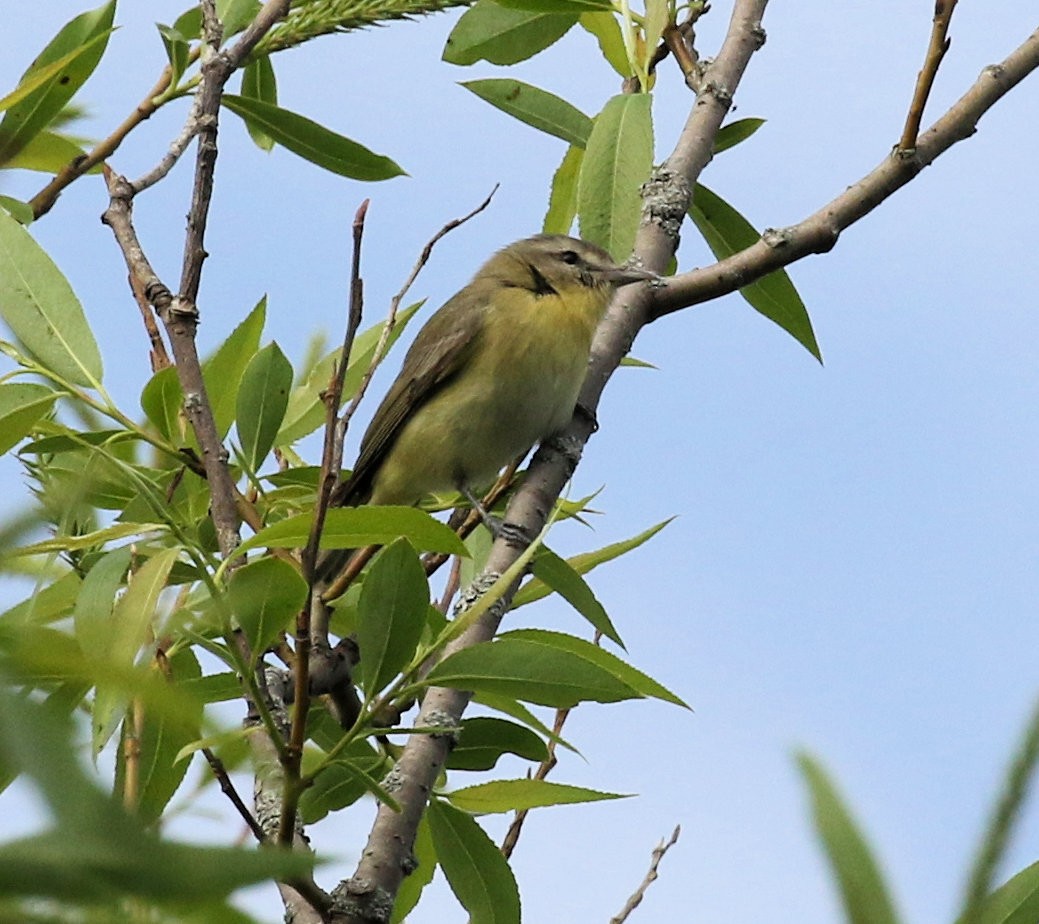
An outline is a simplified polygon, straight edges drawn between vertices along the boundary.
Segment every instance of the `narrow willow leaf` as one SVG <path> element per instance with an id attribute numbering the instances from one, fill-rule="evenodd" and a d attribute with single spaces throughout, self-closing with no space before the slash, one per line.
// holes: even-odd
<path id="1" fill-rule="evenodd" d="M 584 152 L 583 147 L 569 146 L 560 165 L 553 176 L 548 208 L 543 224 L 542 232 L 552 234 L 570 234 L 577 212 L 577 188 Z"/>
<path id="2" fill-rule="evenodd" d="M 536 629 L 520 629 L 501 634 L 498 638 L 541 645 L 575 656 L 607 672 L 642 696 L 652 697 L 686 708 L 690 708 L 682 699 L 658 682 L 619 658 L 586 640 L 565 633 Z"/>
<path id="3" fill-rule="evenodd" d="M 494 0 L 501 6 L 511 9 L 548 13 L 569 13 L 577 15 L 590 11 L 608 11 L 612 9 L 611 0 Z"/>
<path id="4" fill-rule="evenodd" d="M 306 824 L 313 824 L 332 812 L 337 811 L 355 803 L 366 794 L 381 790 L 373 775 L 383 767 L 383 759 L 365 743 L 366 752 L 359 751 L 352 745 L 349 753 L 331 763 L 315 776 L 313 785 L 308 788 L 301 797 L 300 806 L 301 817 Z"/>
<path id="5" fill-rule="evenodd" d="M 577 22 L 577 13 L 546 13 L 509 9 L 491 0 L 478 0 L 460 18 L 448 37 L 442 57 L 445 62 L 460 65 L 470 65 L 482 60 L 501 65 L 514 64 L 529 58 L 553 44 Z"/>
<path id="6" fill-rule="evenodd" d="M 447 758 L 446 769 L 471 770 L 491 770 L 503 754 L 510 753 L 536 763 L 548 758 L 548 750 L 542 738 L 531 730 L 516 723 L 493 717 L 476 717 L 463 720 L 456 742 Z"/>
<path id="7" fill-rule="evenodd" d="M 612 702 L 641 697 L 640 693 L 609 671 L 587 658 L 542 641 L 519 638 L 500 638 L 494 641 L 481 643 L 451 654 L 436 666 L 426 678 L 429 684 L 451 687 L 479 693 L 486 692 L 514 697 L 523 701 L 559 708 L 570 708 L 583 701 Z"/>
<path id="8" fill-rule="evenodd" d="M 17 338 L 42 365 L 73 384 L 88 387 L 100 382 L 103 374 L 101 356 L 81 306 L 66 278 L 47 254 L 18 222 L 5 212 L 0 212 L 0 314 Z"/>
<path id="9" fill-rule="evenodd" d="M 303 383 L 294 388 L 290 396 L 283 425 L 275 444 L 282 447 L 311 433 L 325 422 L 327 414 L 322 395 L 329 386 L 332 373 L 339 360 L 341 349 L 336 349 L 327 354 L 313 365 Z M 343 399 L 353 397 L 370 365 L 386 322 L 380 322 L 359 334 L 354 340 L 344 381 Z M 387 349 L 397 341 L 410 320 L 425 302 L 420 301 L 399 312 L 389 338 Z"/>
<path id="10" fill-rule="evenodd" d="M 243 97 L 257 100 L 272 105 L 277 105 L 277 87 L 276 78 L 270 56 L 264 56 L 248 61 L 243 71 L 241 91 Z M 266 151 L 272 150 L 275 142 L 271 136 L 247 121 L 246 126 L 251 138 L 257 146 Z"/>
<path id="11" fill-rule="evenodd" d="M 237 397 L 236 421 L 238 433 L 247 464 L 252 471 L 256 471 L 269 453 L 284 418 L 293 376 L 292 366 L 276 343 L 272 342 L 255 354 L 243 373 Z"/>
<path id="12" fill-rule="evenodd" d="M 162 524 L 150 523 L 117 523 L 91 532 L 72 536 L 62 535 L 12 550 L 7 553 L 12 556 L 20 556 L 82 550 L 98 546 L 110 541 L 165 529 Z"/>
<path id="13" fill-rule="evenodd" d="M 391 158 L 376 154 L 362 145 L 332 131 L 301 115 L 260 100 L 226 94 L 222 98 L 222 105 L 297 155 L 335 174 L 363 181 L 378 181 L 406 174 Z"/>
<path id="14" fill-rule="evenodd" d="M 166 670 L 170 681 L 169 696 L 182 700 L 191 718 L 144 712 L 144 719 L 135 743 L 138 764 L 135 809 L 137 816 L 149 824 L 157 821 L 183 781 L 190 766 L 190 760 L 176 760 L 182 748 L 191 741 L 198 738 L 203 709 L 201 701 L 193 700 L 187 692 L 187 682 L 202 676 L 196 656 L 190 648 L 181 648 L 168 659 Z M 115 789 L 120 792 L 125 788 L 125 748 L 119 747 L 117 754 Z"/>
<path id="15" fill-rule="evenodd" d="M 802 751 L 797 758 L 799 767 L 810 792 L 815 826 L 838 884 L 847 919 L 852 924 L 897 924 L 898 918 L 879 869 L 869 847 L 832 783 L 822 768 L 814 758 Z"/>
<path id="16" fill-rule="evenodd" d="M 583 12 L 579 19 L 580 26 L 595 37 L 604 58 L 615 71 L 623 78 L 632 77 L 634 73 L 626 52 L 620 27 L 616 17 L 610 12 Z"/>
<path id="17" fill-rule="evenodd" d="M 354 548 L 371 544 L 386 544 L 399 537 L 407 538 L 415 548 L 425 551 L 438 551 L 450 554 L 467 555 L 465 545 L 453 531 L 423 511 L 410 507 L 379 506 L 328 510 L 324 527 L 321 548 Z M 240 545 L 233 554 L 238 555 L 257 547 L 302 547 L 308 540 L 312 518 L 311 514 L 301 514 L 278 522 L 263 529 Z"/>
<path id="18" fill-rule="evenodd" d="M 182 413 L 183 393 L 176 367 L 168 366 L 155 373 L 142 390 L 140 405 L 146 416 L 164 438 L 176 448 L 185 444 L 186 430 L 185 426 L 186 420 Z"/>
<path id="19" fill-rule="evenodd" d="M 598 631 L 624 649 L 624 645 L 610 618 L 590 587 L 576 570 L 566 561 L 546 547 L 542 547 L 533 562 L 532 572 L 542 582 L 560 595 Z"/>
<path id="20" fill-rule="evenodd" d="M 64 618 L 71 613 L 81 593 L 82 581 L 78 573 L 70 571 L 51 584 L 33 593 L 25 600 L 0 614 L 0 624 L 9 627 L 27 623 L 42 625 Z"/>
<path id="21" fill-rule="evenodd" d="M 217 0 L 216 5 L 217 12 L 223 26 L 223 38 L 225 42 L 231 36 L 243 30 L 255 17 L 261 8 L 260 0 Z"/>
<path id="22" fill-rule="evenodd" d="M 739 290 L 744 299 L 757 311 L 775 323 L 788 333 L 821 362 L 821 356 L 809 316 L 801 299 L 786 272 L 780 268 Z M 716 257 L 720 260 L 754 245 L 761 237 L 745 218 L 730 205 L 706 187 L 697 184 L 689 211 L 690 216 Z"/>
<path id="23" fill-rule="evenodd" d="M 468 787 L 448 793 L 447 797 L 456 808 L 475 814 L 498 813 L 528 810 L 533 808 L 629 798 L 629 795 L 605 792 L 574 786 L 529 778 L 525 779 L 497 780 Z"/>
<path id="24" fill-rule="evenodd" d="M 44 69 L 72 55 L 64 66 L 15 103 L 9 105 L 0 126 L 0 164 L 4 163 L 27 144 L 29 140 L 49 125 L 94 71 L 104 52 L 112 27 L 116 4 L 114 0 L 78 16 L 68 22 L 36 57 L 22 78 L 23 86 Z"/>
<path id="25" fill-rule="evenodd" d="M 0 195 L 0 207 L 19 223 L 26 226 L 32 223 L 35 218 L 32 207 L 20 200 L 4 195 Z"/>
<path id="26" fill-rule="evenodd" d="M 190 50 L 188 38 L 177 29 L 160 23 L 155 23 L 164 46 L 171 71 L 170 86 L 176 88 L 188 63 Z"/>
<path id="27" fill-rule="evenodd" d="M 397 893 L 390 924 L 402 924 L 418 903 L 424 889 L 433 879 L 437 866 L 437 859 L 428 820 L 424 813 L 418 827 L 411 852 L 416 864 L 414 870 L 404 878 Z"/>
<path id="28" fill-rule="evenodd" d="M 0 383 L 0 454 L 6 453 L 31 432 L 36 422 L 50 410 L 59 395 L 52 389 L 42 385 L 27 383 Z"/>
<path id="29" fill-rule="evenodd" d="M 69 67 L 79 59 L 93 52 L 96 45 L 107 40 L 109 32 L 100 35 L 45 65 L 38 68 L 30 68 L 13 91 L 0 98 L 0 113 L 10 109 L 35 93 L 42 87 L 49 84 L 56 78 L 60 78 Z"/>
<path id="30" fill-rule="evenodd" d="M 203 362 L 203 377 L 219 435 L 223 438 L 229 430 L 234 420 L 240 383 L 245 369 L 258 349 L 266 317 L 267 299 L 265 295 L 218 348 L 213 355 Z"/>
<path id="31" fill-rule="evenodd" d="M 84 150 L 75 142 L 63 135 L 48 131 L 42 131 L 36 135 L 9 160 L 3 165 L 5 169 L 22 169 L 52 174 L 56 174 L 70 163 L 85 154 Z M 98 164 L 87 172 L 95 175 L 101 172 L 102 166 Z"/>
<path id="32" fill-rule="evenodd" d="M 592 120 L 578 109 L 554 94 L 515 79 L 492 78 L 462 82 L 461 85 L 500 110 L 537 129 L 580 147 L 584 147 L 592 127 Z"/>
<path id="33" fill-rule="evenodd" d="M 970 920 L 962 916 L 956 919 L 955 924 L 1033 924 L 1039 920 L 1039 861 L 1020 871 L 986 897 L 978 911 L 977 916 Z"/>
<path id="34" fill-rule="evenodd" d="M 647 94 L 621 94 L 611 98 L 596 118 L 585 151 L 578 187 L 578 217 L 582 237 L 603 247 L 618 261 L 626 260 L 632 249 L 641 214 L 640 189 L 652 170 L 653 148 L 651 97 Z"/>
<path id="35" fill-rule="evenodd" d="M 717 132 L 712 151 L 717 154 L 738 144 L 750 137 L 765 123 L 765 119 L 755 118 L 746 118 L 725 125 Z"/>
<path id="36" fill-rule="evenodd" d="M 173 548 L 160 551 L 147 561 L 132 575 L 126 592 L 115 604 L 112 611 L 111 632 L 104 660 L 106 672 L 132 671 L 139 652 L 151 635 L 160 593 L 165 588 L 170 571 L 179 554 L 179 549 Z M 107 680 L 103 683 L 99 683 L 93 706 L 92 719 L 93 756 L 97 756 L 110 738 L 120 720 L 127 700 L 125 691 L 116 683 L 109 684 Z"/>
<path id="37" fill-rule="evenodd" d="M 237 569 L 231 578 L 228 587 L 228 601 L 237 622 L 249 642 L 254 658 L 259 658 L 276 639 L 278 634 L 289 627 L 305 602 L 307 590 L 305 582 L 296 569 L 283 560 L 272 557 L 264 557 Z"/>
<path id="38" fill-rule="evenodd" d="M 669 23 L 671 18 L 670 10 L 671 4 L 666 0 L 645 0 L 645 10 L 643 54 L 647 57 L 643 64 L 648 71 L 649 59 L 655 52 L 661 40 L 664 30 Z"/>
<path id="39" fill-rule="evenodd" d="M 426 616 L 429 605 L 429 588 L 423 567 L 413 547 L 404 539 L 398 539 L 382 550 L 371 564 L 361 589 L 358 607 L 358 644 L 365 654 L 359 665 L 364 690 L 369 699 L 386 687 L 412 658 L 426 624 Z"/>
<path id="40" fill-rule="evenodd" d="M 452 890 L 469 915 L 470 924 L 520 924 L 520 902 L 517 886 L 508 862 L 491 839 L 472 817 L 439 799 L 431 799 L 427 813 L 437 858 Z"/>
<path id="41" fill-rule="evenodd" d="M 114 627 L 112 617 L 119 590 L 123 585 L 132 559 L 132 549 L 127 546 L 106 553 L 96 562 L 83 580 L 80 595 L 76 602 L 73 615 L 76 640 L 88 658 L 102 657 L 107 655 L 113 641 Z"/>
<path id="42" fill-rule="evenodd" d="M 599 565 L 612 560 L 642 545 L 670 523 L 673 518 L 669 518 L 628 539 L 608 545 L 592 552 L 582 553 L 565 560 L 580 575 L 586 574 Z M 526 583 L 515 596 L 513 602 L 513 609 L 542 598 L 553 591 L 542 582 L 535 579 Z"/>

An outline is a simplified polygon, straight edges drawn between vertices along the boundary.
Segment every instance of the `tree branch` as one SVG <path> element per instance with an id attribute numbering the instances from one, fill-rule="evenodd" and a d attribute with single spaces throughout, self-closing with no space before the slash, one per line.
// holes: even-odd
<path id="1" fill-rule="evenodd" d="M 925 107 L 941 62 L 951 43 L 947 35 L 951 19 L 957 0 L 936 0 L 931 36 L 923 68 L 919 73 L 904 128 L 897 149 L 902 154 L 910 153 L 915 147 Z"/>
<path id="2" fill-rule="evenodd" d="M 661 841 L 652 852 L 651 864 L 641 884 L 629 898 L 620 912 L 610 920 L 610 924 L 622 924 L 627 921 L 630 915 L 641 903 L 649 887 L 658 877 L 658 868 L 663 858 L 671 847 L 677 842 L 681 830 L 680 826 L 676 826 L 667 842 Z"/>
<path id="3" fill-rule="evenodd" d="M 445 733 L 410 736 L 394 771 L 395 795 L 402 810 L 398 813 L 381 804 L 354 877 L 340 884 L 333 894 L 344 911 L 340 920 L 349 924 L 376 924 L 392 902 L 409 865 L 416 831 L 432 787 L 442 768 L 471 694 L 461 690 L 432 688 L 427 691 L 415 723 L 417 727 L 441 727 Z M 656 239 L 660 226 L 651 214 L 640 229 L 638 255 L 652 267 L 663 268 L 677 246 L 677 233 L 695 177 L 710 158 L 714 134 L 731 105 L 732 95 L 752 54 L 764 40 L 760 22 L 767 0 L 737 0 L 727 36 L 716 59 L 707 69 L 683 135 L 666 166 L 686 193 L 683 201 L 672 193 L 668 231 L 659 244 L 646 238 L 647 233 Z M 577 414 L 561 438 L 541 444 L 529 467 L 527 477 L 510 502 L 505 518 L 529 535 L 538 535 L 580 456 L 581 450 L 593 430 L 593 415 Z M 605 383 L 648 316 L 648 286 L 628 286 L 640 295 L 615 299 L 604 325 L 597 336 L 589 376 L 579 402 L 592 410 Z M 492 548 L 483 572 L 463 594 L 455 615 L 471 606 L 522 553 L 500 537 Z M 516 584 L 450 646 L 444 655 L 492 639 L 516 590 Z"/>
<path id="4" fill-rule="evenodd" d="M 1039 66 L 1039 29 L 1000 63 L 986 67 L 970 89 L 920 137 L 911 156 L 895 150 L 869 173 L 799 224 L 780 230 L 769 230 L 752 246 L 711 266 L 680 274 L 666 281 L 655 293 L 652 319 L 732 292 L 770 272 L 813 253 L 824 253 L 832 248 L 843 230 L 870 212 L 956 143 L 973 135 L 979 120 L 995 103 Z"/>

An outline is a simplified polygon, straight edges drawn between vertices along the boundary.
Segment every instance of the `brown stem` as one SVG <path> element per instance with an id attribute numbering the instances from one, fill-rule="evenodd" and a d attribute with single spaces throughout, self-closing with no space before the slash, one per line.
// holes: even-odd
<path id="1" fill-rule="evenodd" d="M 936 0 L 930 40 L 923 67 L 918 75 L 902 135 L 896 150 L 903 155 L 911 154 L 916 145 L 924 110 L 941 62 L 951 43 L 947 35 L 951 19 L 957 0 Z"/>
<path id="2" fill-rule="evenodd" d="M 245 804 L 238 793 L 223 763 L 211 749 L 207 747 L 202 749 L 202 753 L 209 765 L 223 793 L 229 800 L 235 809 L 246 824 L 258 843 L 262 843 L 266 840 L 264 833 L 255 817 Z"/>
<path id="3" fill-rule="evenodd" d="M 619 914 L 611 918 L 610 924 L 623 924 L 642 901 L 648 888 L 658 877 L 658 868 L 663 858 L 671 847 L 676 843 L 680 835 L 680 826 L 676 826 L 667 842 L 662 840 L 652 852 L 651 864 L 641 884 L 629 898 Z"/>

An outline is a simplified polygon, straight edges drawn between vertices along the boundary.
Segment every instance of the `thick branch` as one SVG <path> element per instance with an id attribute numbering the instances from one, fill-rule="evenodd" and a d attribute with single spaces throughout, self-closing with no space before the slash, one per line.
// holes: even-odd
<path id="1" fill-rule="evenodd" d="M 394 771 L 394 794 L 402 808 L 398 814 L 382 804 L 354 876 L 336 889 L 337 906 L 346 909 L 336 920 L 353 924 L 374 924 L 392 903 L 406 870 L 411 869 L 411 853 L 417 826 L 435 781 L 442 768 L 470 695 L 462 691 L 436 688 L 427 691 L 415 726 L 444 727 L 444 735 L 412 735 Z M 760 20 L 767 0 L 737 0 L 728 34 L 714 63 L 709 67 L 681 140 L 668 163 L 671 172 L 680 177 L 686 187 L 685 201 L 671 207 L 683 216 L 694 179 L 709 159 L 714 135 L 730 106 L 733 93 L 754 50 L 762 44 Z M 555 502 L 574 469 L 593 427 L 593 415 L 578 413 L 563 436 L 541 446 L 532 461 L 526 480 L 510 502 L 505 519 L 520 526 L 528 536 L 540 533 Z M 648 316 L 647 286 L 629 287 L 640 291 L 640 296 L 615 299 L 606 324 L 597 335 L 590 374 L 580 404 L 593 409 L 604 384 Z M 463 596 L 463 602 L 479 597 L 519 556 L 520 551 L 501 538 L 494 543 L 484 571 Z M 454 642 L 451 651 L 492 639 L 515 591 L 515 587 Z M 660 248 L 651 260 L 641 248 L 637 252 L 649 265 L 662 269 L 676 248 L 677 224 L 660 246 L 646 241 L 645 250 Z M 649 220 L 639 234 L 660 228 Z"/>

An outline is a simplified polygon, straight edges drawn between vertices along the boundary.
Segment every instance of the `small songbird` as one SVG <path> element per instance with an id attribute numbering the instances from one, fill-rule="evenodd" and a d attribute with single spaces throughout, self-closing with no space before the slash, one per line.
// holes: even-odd
<path id="1" fill-rule="evenodd" d="M 604 250 L 587 242 L 562 235 L 538 235 L 509 245 L 490 258 L 467 285 L 429 318 L 407 353 L 400 372 L 366 430 L 352 474 L 333 491 L 332 505 L 383 504 L 415 505 L 430 493 L 455 488 L 467 493 L 490 482 L 504 466 L 543 439 L 562 429 L 571 419 L 586 372 L 593 335 L 617 286 L 658 278 L 650 272 L 616 265 Z"/>

